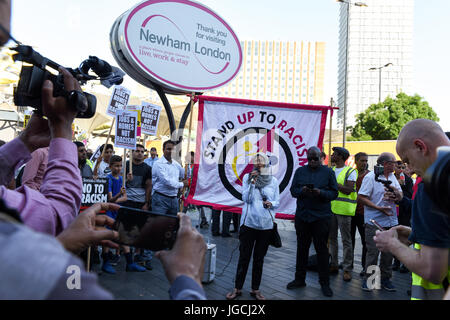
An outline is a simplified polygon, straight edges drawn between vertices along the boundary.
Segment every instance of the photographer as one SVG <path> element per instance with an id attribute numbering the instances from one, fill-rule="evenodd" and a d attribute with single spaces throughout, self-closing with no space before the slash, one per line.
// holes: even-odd
<path id="1" fill-rule="evenodd" d="M 372 288 L 367 285 L 367 279 L 369 276 L 368 271 L 369 266 L 377 265 L 378 259 L 380 253 L 377 248 L 373 239 L 377 228 L 370 220 L 374 220 L 387 231 L 398 224 L 395 201 L 400 201 L 403 195 L 399 184 L 393 173 L 396 160 L 394 155 L 390 153 L 382 153 L 377 160 L 377 164 L 383 166 L 383 173 L 378 177 L 376 172 L 369 172 L 364 178 L 358 194 L 358 201 L 364 205 L 365 238 L 367 250 L 366 259 L 366 267 L 365 265 L 366 275 L 361 288 L 365 291 L 372 291 Z M 387 252 L 382 252 L 380 257 L 381 287 L 388 291 L 397 291 L 392 283 L 391 284 L 393 255 Z M 387 189 L 383 183 L 375 180 L 390 181 L 393 193 L 386 192 Z"/>
<path id="2" fill-rule="evenodd" d="M 239 248 L 240 254 L 236 273 L 234 290 L 226 295 L 227 300 L 234 299 L 242 294 L 242 288 L 244 284 L 250 260 L 253 252 L 253 260 L 252 281 L 251 286 L 252 290 L 250 294 L 258 300 L 265 300 L 259 289 L 262 275 L 264 259 L 268 249 L 273 226 L 273 221 L 275 217 L 273 210 L 279 206 L 279 187 L 277 179 L 273 177 L 270 171 L 270 162 L 268 156 L 262 153 L 257 153 L 253 159 L 254 169 L 250 174 L 246 174 L 243 178 L 243 192 L 242 197 L 244 204 L 241 220 L 241 225 L 239 235 L 240 244 Z"/>
<path id="3" fill-rule="evenodd" d="M 384 232 L 378 232 L 374 238 L 377 246 L 381 251 L 393 253 L 412 273 L 412 291 L 411 300 L 442 299 L 450 277 L 449 259 L 450 239 L 450 216 L 440 211 L 424 189 L 424 183 L 421 182 L 413 202 L 407 198 L 403 199 L 402 203 L 412 205 L 411 228 L 404 226 L 399 226 Z M 437 159 L 437 148 L 441 146 L 450 146 L 450 141 L 437 123 L 426 119 L 416 119 L 407 123 L 400 133 L 397 142 L 396 150 L 403 161 L 419 176 L 423 176 L 428 168 Z M 409 244 L 414 244 L 414 248 L 410 248 Z"/>

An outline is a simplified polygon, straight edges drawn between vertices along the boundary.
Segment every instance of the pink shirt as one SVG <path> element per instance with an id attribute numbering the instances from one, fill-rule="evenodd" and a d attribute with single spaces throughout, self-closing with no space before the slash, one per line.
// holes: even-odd
<path id="1" fill-rule="evenodd" d="M 78 163 L 77 146 L 69 140 L 62 138 L 56 138 L 51 140 L 49 148 L 47 169 L 39 192 L 26 186 L 22 186 L 15 190 L 9 190 L 4 186 L 0 186 L 0 196 L 8 206 L 17 210 L 20 214 L 25 225 L 34 230 L 56 236 L 70 224 L 78 214 L 81 202 L 82 184 Z M 18 137 L 0 148 L 0 184 L 4 184 L 11 180 L 13 176 L 14 168 L 31 158 L 30 152 Z"/>
<path id="2" fill-rule="evenodd" d="M 41 148 L 34 151 L 31 155 L 32 159 L 26 163 L 22 177 L 22 181 L 21 185 L 25 185 L 35 190 L 39 191 L 40 189 L 47 166 L 48 160 L 48 152 L 49 148 L 47 147 L 45 148 Z"/>

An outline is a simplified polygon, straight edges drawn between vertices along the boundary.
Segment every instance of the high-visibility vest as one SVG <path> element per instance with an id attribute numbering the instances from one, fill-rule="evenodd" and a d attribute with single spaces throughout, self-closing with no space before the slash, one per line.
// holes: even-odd
<path id="1" fill-rule="evenodd" d="M 355 214 L 357 204 L 357 200 L 356 183 L 355 184 L 354 191 L 348 195 L 341 192 L 338 193 L 338 197 L 333 201 L 331 203 L 331 209 L 334 214 L 344 215 L 349 216 L 354 216 Z M 337 178 L 337 183 L 341 185 L 345 185 L 345 183 L 352 172 L 356 170 L 352 168 L 347 166 L 346 165 Z M 333 167 L 333 171 L 335 171 L 335 167 Z"/>
<path id="2" fill-rule="evenodd" d="M 86 160 L 86 164 L 88 164 L 91 169 L 92 171 L 93 169 L 93 164 L 91 160 L 87 159 Z"/>
<path id="3" fill-rule="evenodd" d="M 435 284 L 424 279 L 420 276 L 412 272 L 412 281 L 411 296 L 411 300 L 442 300 L 445 294 L 444 284 Z M 450 268 L 448 268 L 447 279 L 450 283 Z M 420 250 L 420 245 L 416 243 L 414 245 L 414 249 Z"/>

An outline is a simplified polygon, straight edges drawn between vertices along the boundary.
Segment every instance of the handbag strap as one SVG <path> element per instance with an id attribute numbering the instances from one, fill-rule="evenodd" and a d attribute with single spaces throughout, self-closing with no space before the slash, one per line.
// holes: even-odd
<path id="1" fill-rule="evenodd" d="M 275 222 L 274 219 L 274 218 L 270 210 L 270 208 L 265 208 L 268 210 L 273 222 Z M 262 198 L 263 198 L 263 194 L 261 189 L 260 188 L 256 188 L 258 189 L 260 193 Z"/>

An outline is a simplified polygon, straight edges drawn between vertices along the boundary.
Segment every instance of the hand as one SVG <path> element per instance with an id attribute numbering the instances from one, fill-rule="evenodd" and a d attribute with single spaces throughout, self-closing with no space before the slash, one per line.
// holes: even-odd
<path id="1" fill-rule="evenodd" d="M 148 203 L 145 203 L 143 207 L 142 206 L 141 210 L 148 211 L 149 210 L 149 206 Z"/>
<path id="2" fill-rule="evenodd" d="M 178 216 L 180 220 L 180 225 L 174 247 L 169 251 L 159 251 L 155 253 L 155 256 L 161 260 L 167 278 L 171 284 L 179 275 L 185 275 L 192 278 L 202 287 L 201 280 L 203 276 L 204 265 L 206 249 L 206 245 L 204 239 L 196 229 L 192 227 L 191 220 L 186 214 L 178 213 Z"/>
<path id="3" fill-rule="evenodd" d="M 316 188 L 312 189 L 312 195 L 315 196 L 319 196 L 320 194 L 320 189 Z"/>
<path id="4" fill-rule="evenodd" d="M 128 173 L 127 176 L 127 182 L 131 182 L 133 179 L 133 175 L 130 173 Z"/>
<path id="5" fill-rule="evenodd" d="M 57 238 L 67 250 L 73 253 L 78 254 L 88 247 L 99 244 L 113 248 L 118 248 L 118 245 L 108 240 L 113 240 L 118 239 L 119 236 L 117 231 L 109 230 L 102 226 L 106 226 L 112 227 L 115 221 L 106 215 L 96 215 L 102 210 L 108 210 L 117 211 L 120 207 L 119 205 L 110 203 L 97 203 L 79 214 L 75 219 Z"/>
<path id="6" fill-rule="evenodd" d="M 250 174 L 251 183 L 254 184 L 256 183 L 256 180 L 257 176 L 261 175 L 259 174 L 261 173 L 257 170 L 253 170 Z"/>
<path id="7" fill-rule="evenodd" d="M 65 138 L 71 140 L 72 138 L 72 123 L 78 112 L 76 109 L 69 105 L 65 97 L 53 97 L 54 84 L 49 80 L 45 80 L 42 89 L 42 106 L 43 114 L 48 118 L 51 135 L 52 138 Z M 60 67 L 59 71 L 64 77 L 64 86 L 66 91 L 69 92 L 73 90 L 82 91 L 78 82 L 66 69 Z"/>
<path id="8" fill-rule="evenodd" d="M 189 180 L 187 179 L 183 179 L 185 180 L 182 180 L 184 187 L 188 187 L 189 183 Z"/>
<path id="9" fill-rule="evenodd" d="M 98 178 L 98 175 L 94 175 L 91 177 L 95 180 L 99 179 Z"/>
<path id="10" fill-rule="evenodd" d="M 48 121 L 34 113 L 33 113 L 27 126 L 20 134 L 19 137 L 31 153 L 39 148 L 48 147 L 50 143 L 51 138 L 49 126 Z"/>
<path id="11" fill-rule="evenodd" d="M 302 193 L 306 193 L 308 194 L 312 192 L 312 189 L 308 188 L 307 186 L 303 186 L 301 190 Z"/>
<path id="12" fill-rule="evenodd" d="M 120 195 L 121 196 L 126 195 L 126 188 L 122 187 L 121 186 Z"/>
<path id="13" fill-rule="evenodd" d="M 387 188 L 385 188 L 385 192 L 386 191 L 383 198 L 384 201 L 388 201 L 392 202 L 399 201 L 402 199 L 402 193 L 398 190 L 394 188 L 391 190 Z"/>
<path id="14" fill-rule="evenodd" d="M 267 208 L 272 208 L 272 206 L 273 206 L 271 202 L 267 201 L 263 201 L 263 204 L 266 205 Z"/>
<path id="15" fill-rule="evenodd" d="M 382 252 L 389 252 L 393 241 L 398 240 L 398 236 L 396 230 L 393 228 L 390 229 L 382 232 L 377 230 L 376 234 L 373 238 L 375 242 L 377 248 Z"/>
<path id="16" fill-rule="evenodd" d="M 408 246 L 412 243 L 408 240 L 408 239 L 412 231 L 413 230 L 409 227 L 401 225 L 399 225 L 392 228 L 390 229 L 392 230 L 396 230 L 399 241 Z"/>
<path id="17" fill-rule="evenodd" d="M 384 214 L 388 216 L 393 216 L 392 209 L 391 207 L 379 207 L 376 209 L 380 211 Z"/>

